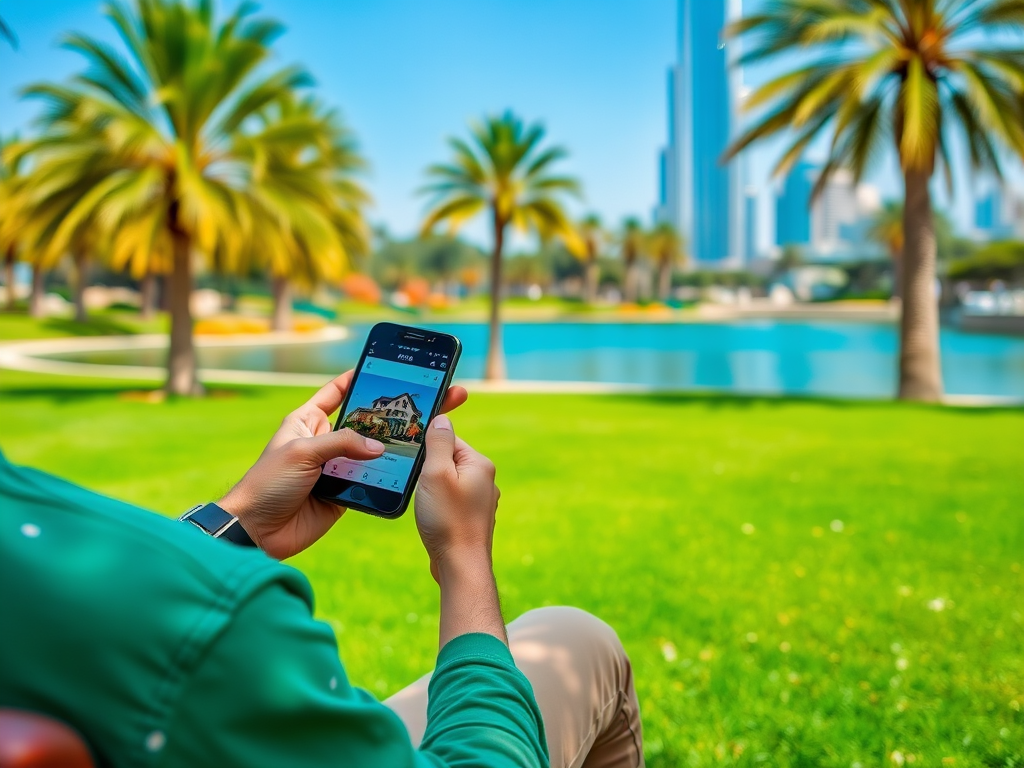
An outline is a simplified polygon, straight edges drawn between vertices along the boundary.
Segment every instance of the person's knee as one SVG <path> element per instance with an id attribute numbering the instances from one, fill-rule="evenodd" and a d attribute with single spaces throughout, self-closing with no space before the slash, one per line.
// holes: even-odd
<path id="1" fill-rule="evenodd" d="M 571 647 L 580 653 L 585 653 L 628 665 L 628 657 L 616 632 L 609 624 L 587 611 L 572 606 L 550 606 L 531 610 L 516 619 L 509 627 L 511 633 L 521 629 L 534 640 L 544 640 L 555 645 Z"/>

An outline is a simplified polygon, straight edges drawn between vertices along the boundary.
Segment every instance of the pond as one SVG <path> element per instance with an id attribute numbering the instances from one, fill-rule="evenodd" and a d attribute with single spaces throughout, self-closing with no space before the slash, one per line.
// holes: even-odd
<path id="1" fill-rule="evenodd" d="M 510 379 L 541 381 L 576 381 L 641 385 L 662 390 L 714 390 L 740 393 L 890 397 L 896 391 L 897 329 L 889 324 L 846 322 L 797 322 L 770 320 L 753 320 L 716 323 L 510 323 L 505 326 L 504 342 Z M 963 333 L 951 328 L 941 329 L 942 364 L 945 387 L 948 394 L 1024 398 L 1024 338 Z M 351 337 L 342 341 L 281 346 L 200 348 L 200 364 L 206 368 L 334 374 L 355 364 L 369 325 L 353 325 Z M 465 380 L 482 377 L 487 335 L 486 324 L 432 324 L 436 329 L 457 335 L 466 347 L 457 375 Z M 106 364 L 163 365 L 166 354 L 162 349 L 66 353 L 60 359 Z"/>

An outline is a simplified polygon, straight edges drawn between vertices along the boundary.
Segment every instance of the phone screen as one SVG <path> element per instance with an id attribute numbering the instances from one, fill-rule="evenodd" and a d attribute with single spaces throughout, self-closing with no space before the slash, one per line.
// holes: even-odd
<path id="1" fill-rule="evenodd" d="M 427 423 L 439 406 L 456 359 L 457 341 L 449 335 L 384 324 L 371 331 L 362 361 L 355 374 L 335 429 L 348 428 L 384 443 L 385 452 L 376 459 L 362 461 L 339 457 L 324 463 L 321 486 L 328 486 L 339 502 L 371 507 L 376 511 L 389 512 L 401 506 L 421 457 Z M 412 332 L 424 335 L 422 340 L 403 337 Z"/>

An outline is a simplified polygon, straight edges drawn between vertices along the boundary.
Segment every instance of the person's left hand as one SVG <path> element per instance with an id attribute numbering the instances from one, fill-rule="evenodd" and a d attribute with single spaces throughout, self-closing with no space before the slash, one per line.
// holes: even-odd
<path id="1" fill-rule="evenodd" d="M 280 559 L 291 557 L 320 539 L 342 515 L 346 509 L 309 495 L 325 462 L 342 456 L 359 460 L 377 458 L 385 449 L 379 441 L 365 438 L 349 429 L 333 431 L 329 418 L 340 406 L 352 380 L 353 372 L 349 370 L 325 386 L 303 406 L 287 416 L 254 465 L 218 505 L 236 517 L 257 545 L 270 556 Z M 447 392 L 441 412 L 450 411 L 466 402 L 468 394 L 464 388 L 452 385 Z"/>

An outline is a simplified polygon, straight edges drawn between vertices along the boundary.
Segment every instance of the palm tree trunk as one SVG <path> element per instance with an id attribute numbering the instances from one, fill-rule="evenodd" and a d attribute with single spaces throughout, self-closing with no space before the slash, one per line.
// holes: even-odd
<path id="1" fill-rule="evenodd" d="M 489 338 L 485 367 L 485 379 L 489 381 L 500 381 L 506 379 L 506 369 L 503 349 L 500 310 L 502 295 L 502 256 L 505 225 L 495 210 L 494 215 L 494 245 L 491 268 L 491 296 Z"/>
<path id="2" fill-rule="evenodd" d="M 672 268 L 671 262 L 667 261 L 663 261 L 659 266 L 659 300 L 663 302 L 669 300 L 671 296 Z"/>
<path id="3" fill-rule="evenodd" d="M 592 304 L 596 303 L 599 286 L 600 268 L 595 255 L 588 258 L 585 270 L 585 298 L 587 303 Z"/>
<path id="4" fill-rule="evenodd" d="M 200 395 L 203 391 L 197 376 L 197 364 L 194 343 L 190 301 L 193 287 L 192 282 L 190 244 L 187 236 L 180 232 L 174 232 L 172 236 L 174 249 L 172 270 L 168 278 L 168 293 L 171 327 L 166 389 L 170 394 L 188 396 Z"/>
<path id="5" fill-rule="evenodd" d="M 919 171 L 905 171 L 905 199 L 903 224 L 905 236 L 902 264 L 902 316 L 900 338 L 899 381 L 899 399 L 934 402 L 941 399 L 943 392 L 938 343 L 939 339 L 938 310 L 935 287 L 936 241 L 929 186 L 929 174 Z"/>
<path id="6" fill-rule="evenodd" d="M 272 275 L 271 283 L 273 302 L 273 308 L 271 328 L 274 331 L 287 331 L 292 329 L 292 303 L 289 279 L 285 276 Z"/>
<path id="7" fill-rule="evenodd" d="M 142 279 L 141 286 L 140 317 L 144 320 L 151 320 L 155 314 L 157 286 L 156 274 L 147 271 L 146 275 Z"/>
<path id="8" fill-rule="evenodd" d="M 13 246 L 10 246 L 5 255 L 5 274 L 6 296 L 6 306 L 9 311 L 13 311 L 15 307 L 15 251 Z"/>
<path id="9" fill-rule="evenodd" d="M 638 264 L 635 259 L 627 262 L 626 266 L 624 292 L 624 298 L 627 303 L 635 303 L 637 300 L 639 284 Z"/>
<path id="10" fill-rule="evenodd" d="M 87 322 L 88 318 L 85 302 L 85 292 L 88 282 L 88 257 L 82 252 L 76 252 L 74 255 L 75 273 L 75 279 L 73 293 L 73 299 L 75 311 L 75 318 L 76 322 L 83 323 Z"/>
<path id="11" fill-rule="evenodd" d="M 45 273 L 41 266 L 37 264 L 33 266 L 33 274 L 30 298 L 29 313 L 31 317 L 40 318 L 43 316 L 43 302 L 45 287 Z"/>
<path id="12" fill-rule="evenodd" d="M 893 252 L 891 255 L 892 259 L 893 279 L 892 297 L 895 299 L 902 299 L 903 287 L 903 257 L 902 253 Z"/>

